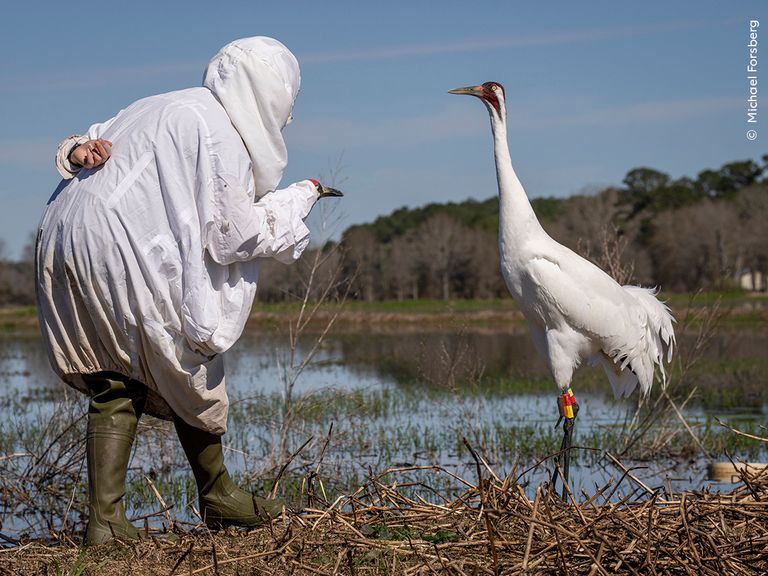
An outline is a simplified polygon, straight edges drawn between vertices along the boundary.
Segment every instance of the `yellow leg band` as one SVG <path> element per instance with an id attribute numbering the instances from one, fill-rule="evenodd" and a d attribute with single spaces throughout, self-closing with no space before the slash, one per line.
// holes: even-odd
<path id="1" fill-rule="evenodd" d="M 564 418 L 572 419 L 575 417 L 574 414 L 573 406 L 576 402 L 575 397 L 571 388 L 569 388 L 566 393 L 563 394 L 558 397 L 558 405 L 560 416 Z"/>

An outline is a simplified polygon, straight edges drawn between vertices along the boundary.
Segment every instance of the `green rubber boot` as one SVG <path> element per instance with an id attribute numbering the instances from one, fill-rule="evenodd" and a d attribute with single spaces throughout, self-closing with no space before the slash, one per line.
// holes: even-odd
<path id="1" fill-rule="evenodd" d="M 137 539 L 141 533 L 126 519 L 124 507 L 125 480 L 138 420 L 143 410 L 146 397 L 146 388 L 142 384 L 115 373 L 99 373 L 83 377 L 93 393 L 89 407 L 86 451 L 88 474 L 89 518 L 84 542 L 86 546 L 104 543 L 112 538 Z"/>
<path id="2" fill-rule="evenodd" d="M 200 513 L 208 528 L 216 529 L 232 526 L 255 527 L 266 524 L 281 514 L 284 503 L 280 500 L 267 499 L 255 496 L 237 486 L 231 478 L 225 466 L 220 437 L 189 425 L 177 416 L 174 421 L 179 438 L 193 472 L 198 489 Z"/>

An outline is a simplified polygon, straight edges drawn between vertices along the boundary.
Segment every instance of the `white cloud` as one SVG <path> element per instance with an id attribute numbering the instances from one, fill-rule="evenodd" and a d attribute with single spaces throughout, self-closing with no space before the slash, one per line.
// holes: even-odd
<path id="1" fill-rule="evenodd" d="M 134 84 L 145 79 L 160 78 L 176 74 L 188 74 L 192 72 L 202 75 L 204 63 L 197 62 L 178 62 L 165 65 L 155 65 L 90 69 L 87 74 L 78 73 L 73 75 L 57 72 L 48 72 L 17 77 L 13 81 L 5 82 L 0 86 L 0 94 L 47 90 L 77 90 L 107 86 Z"/>
<path id="2" fill-rule="evenodd" d="M 447 106 L 426 115 L 398 117 L 370 117 L 364 120 L 352 120 L 334 117 L 302 118 L 301 122 L 294 123 L 286 132 L 286 140 L 289 146 L 317 150 L 327 146 L 344 148 L 351 146 L 408 146 L 436 141 L 489 129 L 486 118 L 462 110 L 458 107 Z"/>
<path id="3" fill-rule="evenodd" d="M 354 120 L 332 117 L 302 118 L 301 122 L 293 123 L 285 135 L 288 146 L 307 150 L 338 149 L 375 146 L 400 148 L 450 139 L 490 133 L 485 111 L 456 105 L 444 107 L 425 115 Z M 567 127 L 595 127 L 681 121 L 710 117 L 721 112 L 740 109 L 741 101 L 733 98 L 700 98 L 679 100 L 662 100 L 582 111 L 562 111 L 553 115 L 551 105 L 547 105 L 547 113 L 541 112 L 536 102 L 509 110 L 510 124 L 516 130 Z"/>
<path id="4" fill-rule="evenodd" d="M 317 63 L 355 61 L 373 61 L 442 54 L 463 53 L 506 48 L 559 45 L 607 40 L 666 32 L 687 30 L 723 24 L 719 22 L 687 21 L 656 23 L 648 25 L 603 27 L 529 35 L 520 35 L 489 38 L 457 38 L 449 42 L 440 42 L 391 46 L 363 49 L 357 48 L 346 50 L 299 54 L 300 62 Z"/>
<path id="5" fill-rule="evenodd" d="M 674 21 L 644 25 L 592 28 L 536 34 L 494 37 L 490 38 L 455 38 L 448 42 L 385 46 L 365 49 L 355 46 L 348 49 L 325 52 L 296 52 L 301 63 L 329 63 L 355 61 L 377 61 L 422 56 L 463 53 L 521 47 L 547 46 L 608 40 L 667 32 L 675 32 L 720 25 L 724 22 L 698 21 Z M 0 93 L 12 93 L 36 90 L 58 90 L 91 88 L 119 84 L 133 83 L 144 79 L 161 77 L 173 74 L 202 73 L 204 62 L 195 60 L 172 63 L 90 69 L 87 75 L 78 74 L 74 76 L 68 74 L 48 71 L 15 78 L 13 82 L 4 82 L 0 87 Z"/>
<path id="6" fill-rule="evenodd" d="M 599 126 L 676 121 L 706 116 L 729 110 L 736 110 L 744 104 L 739 100 L 734 98 L 696 98 L 677 100 L 663 100 L 628 104 L 623 106 L 607 107 L 589 111 L 564 114 L 553 116 L 549 114 L 519 119 L 526 125 L 535 126 L 545 125 L 550 126 Z M 539 118 L 546 118 L 542 122 Z"/>

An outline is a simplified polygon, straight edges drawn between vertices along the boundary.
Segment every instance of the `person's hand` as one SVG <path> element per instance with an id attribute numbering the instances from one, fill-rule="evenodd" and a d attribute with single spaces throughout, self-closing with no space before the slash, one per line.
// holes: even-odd
<path id="1" fill-rule="evenodd" d="M 110 156 L 112 144 L 110 141 L 103 139 L 90 140 L 74 148 L 69 155 L 69 159 L 72 164 L 78 165 L 88 169 L 92 169 L 105 163 Z"/>
<path id="2" fill-rule="evenodd" d="M 339 197 L 344 196 L 342 192 L 336 189 L 329 187 L 323 185 L 314 179 L 309 179 L 315 186 L 318 192 L 318 198 L 333 197 Z"/>

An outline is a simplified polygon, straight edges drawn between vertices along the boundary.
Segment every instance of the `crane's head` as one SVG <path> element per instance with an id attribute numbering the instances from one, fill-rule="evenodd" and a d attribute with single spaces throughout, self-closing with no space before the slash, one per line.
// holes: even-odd
<path id="1" fill-rule="evenodd" d="M 502 111 L 505 107 L 505 93 L 503 85 L 497 82 L 490 81 L 480 85 L 453 89 L 448 91 L 450 94 L 457 94 L 472 95 L 481 99 L 489 108 L 494 110 L 501 116 L 503 116 Z"/>

